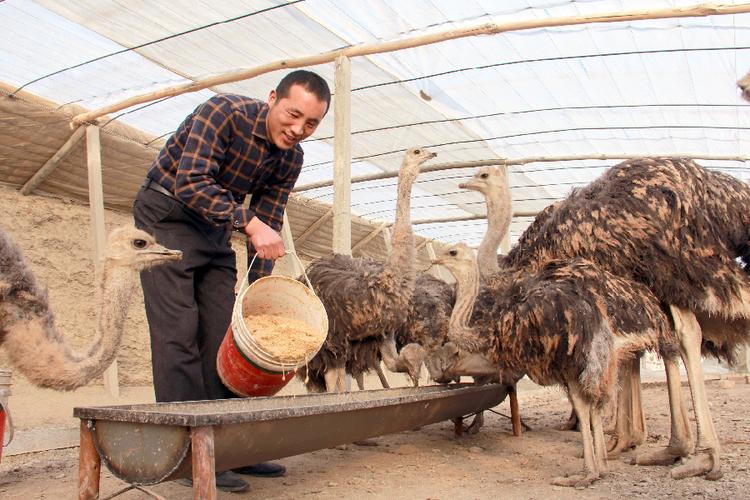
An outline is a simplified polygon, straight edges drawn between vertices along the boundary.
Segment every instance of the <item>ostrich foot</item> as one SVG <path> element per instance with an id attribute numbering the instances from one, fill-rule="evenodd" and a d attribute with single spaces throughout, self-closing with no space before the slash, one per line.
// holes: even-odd
<path id="1" fill-rule="evenodd" d="M 619 457 L 621 453 L 634 449 L 641 443 L 631 436 L 619 436 L 615 434 L 607 443 L 607 458 L 611 459 Z"/>
<path id="2" fill-rule="evenodd" d="M 717 453 L 710 450 L 705 450 L 698 453 L 683 464 L 672 469 L 671 472 L 672 479 L 683 479 L 687 477 L 692 477 L 705 474 L 705 479 L 710 480 L 719 480 L 723 475 L 719 458 Z"/>
<path id="3" fill-rule="evenodd" d="M 573 410 L 570 416 L 566 422 L 556 427 L 557 430 L 566 431 L 575 431 L 579 430 L 578 427 L 578 420 L 577 416 Z"/>
<path id="4" fill-rule="evenodd" d="M 477 413 L 469 426 L 465 428 L 465 432 L 470 435 L 474 435 L 477 434 L 484 424 L 484 419 L 483 412 L 479 412 L 481 413 Z"/>
<path id="5" fill-rule="evenodd" d="M 665 466 L 672 465 L 682 457 L 686 457 L 689 453 L 688 450 L 670 446 L 651 452 L 645 452 L 638 455 L 631 461 L 631 465 L 656 466 Z"/>
<path id="6" fill-rule="evenodd" d="M 594 482 L 599 479 L 599 474 L 595 473 L 589 473 L 585 474 L 578 474 L 574 475 L 557 477 L 553 479 L 552 484 L 557 486 L 572 487 L 577 488 L 590 486 Z"/>

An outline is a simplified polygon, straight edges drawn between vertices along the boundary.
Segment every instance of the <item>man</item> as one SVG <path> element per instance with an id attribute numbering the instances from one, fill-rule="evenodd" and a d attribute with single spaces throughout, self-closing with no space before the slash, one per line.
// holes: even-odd
<path id="1" fill-rule="evenodd" d="M 303 150 L 298 143 L 313 134 L 330 106 L 330 90 L 324 79 L 312 72 L 300 70 L 288 74 L 270 94 L 267 103 L 239 95 L 221 94 L 209 99 L 188 116 L 169 139 L 149 170 L 135 201 L 133 211 L 136 225 L 154 235 L 160 243 L 183 252 L 183 259 L 171 266 L 165 266 L 140 274 L 151 338 L 153 378 L 157 402 L 218 399 L 234 397 L 217 376 L 216 356 L 230 323 L 235 298 L 236 258 L 230 243 L 231 230 L 243 231 L 247 236 L 249 245 L 264 262 L 261 273 L 269 273 L 275 260 L 285 253 L 280 231 L 286 202 L 302 168 Z M 217 487 L 227 491 L 245 491 L 249 484 L 230 470 L 217 474 Z M 285 469 L 279 464 L 265 463 L 234 471 L 269 476 L 283 475 Z M 252 196 L 247 209 L 242 205 L 248 193 Z"/>

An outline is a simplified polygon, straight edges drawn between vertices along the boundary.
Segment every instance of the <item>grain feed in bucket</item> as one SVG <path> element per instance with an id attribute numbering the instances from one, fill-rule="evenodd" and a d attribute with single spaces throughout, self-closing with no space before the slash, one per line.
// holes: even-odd
<path id="1" fill-rule="evenodd" d="M 292 278 L 281 276 L 269 276 L 261 278 L 248 286 L 246 275 L 235 301 L 232 322 L 220 347 L 217 359 L 217 369 L 222 382 L 233 392 L 241 397 L 275 395 L 294 377 L 296 370 L 307 363 L 318 351 L 326 339 L 328 328 L 328 318 L 323 304 L 315 294 L 305 273 L 308 286 Z"/>

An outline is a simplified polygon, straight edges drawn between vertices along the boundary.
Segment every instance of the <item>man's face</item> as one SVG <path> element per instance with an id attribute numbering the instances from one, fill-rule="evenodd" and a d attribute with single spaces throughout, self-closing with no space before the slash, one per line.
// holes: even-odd
<path id="1" fill-rule="evenodd" d="M 283 150 L 289 149 L 308 137 L 314 132 L 326 113 L 327 109 L 327 103 L 318 99 L 316 95 L 310 92 L 300 85 L 292 85 L 289 90 L 289 96 L 279 99 L 274 89 L 270 92 L 268 103 L 270 108 L 267 117 L 267 130 L 271 141 L 279 148 Z"/>

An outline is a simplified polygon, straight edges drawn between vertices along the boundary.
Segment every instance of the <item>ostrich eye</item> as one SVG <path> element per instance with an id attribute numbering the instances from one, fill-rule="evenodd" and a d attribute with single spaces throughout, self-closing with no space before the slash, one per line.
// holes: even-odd
<path id="1" fill-rule="evenodd" d="M 479 177 L 483 179 L 486 179 L 490 176 L 486 173 L 481 173 Z"/>
<path id="2" fill-rule="evenodd" d="M 419 149 L 415 149 L 414 152 L 416 154 L 420 154 L 421 152 L 421 150 Z"/>
<path id="3" fill-rule="evenodd" d="M 135 248 L 137 249 L 141 249 L 145 248 L 148 244 L 146 240 L 140 239 L 134 239 L 132 243 Z"/>
<path id="4" fill-rule="evenodd" d="M 449 255 L 454 257 L 457 256 L 458 253 L 457 250 L 450 250 L 449 253 Z"/>

